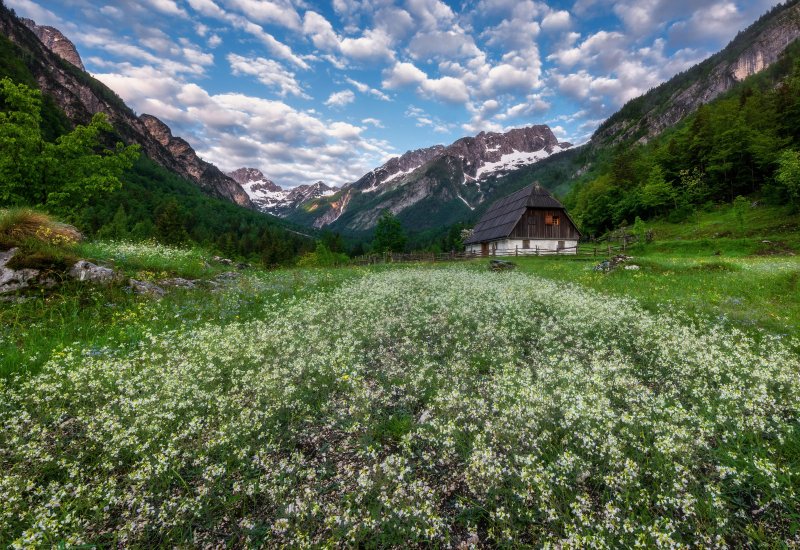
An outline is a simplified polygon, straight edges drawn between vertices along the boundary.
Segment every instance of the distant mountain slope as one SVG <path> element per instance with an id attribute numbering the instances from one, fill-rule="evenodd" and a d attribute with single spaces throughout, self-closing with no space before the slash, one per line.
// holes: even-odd
<path id="1" fill-rule="evenodd" d="M 242 187 L 214 166 L 200 159 L 186 141 L 172 136 L 171 131 L 163 122 L 149 115 L 137 116 L 113 91 L 81 69 L 79 55 L 76 60 L 71 53 L 74 49 L 57 29 L 39 27 L 32 22 L 27 25 L 0 2 L 0 35 L 14 46 L 3 48 L 23 63 L 39 87 L 66 115 L 72 124 L 86 124 L 96 112 L 105 112 L 115 129 L 126 143 L 138 143 L 146 155 L 161 166 L 193 182 L 210 195 L 226 199 L 244 207 L 255 208 Z M 41 36 L 56 49 L 51 51 L 36 35 Z"/>
<path id="2" fill-rule="evenodd" d="M 413 221 L 414 229 L 425 229 L 445 226 L 470 217 L 472 212 L 494 196 L 495 180 L 522 167 L 534 164 L 552 155 L 570 148 L 572 144 L 560 143 L 549 127 L 541 125 L 511 130 L 505 133 L 485 133 L 460 139 L 448 146 L 438 145 L 408 152 L 389 161 L 333 194 L 303 202 L 294 209 L 282 213 L 287 219 L 317 227 L 326 227 L 347 233 L 364 232 L 374 227 L 380 214 L 388 209 L 404 220 Z"/>
<path id="3" fill-rule="evenodd" d="M 733 41 L 721 51 L 641 96 L 630 101 L 601 125 L 592 138 L 592 145 L 612 144 L 632 140 L 648 140 L 674 125 L 701 106 L 708 103 L 733 88 L 736 84 L 774 64 L 785 50 L 800 36 L 800 0 L 790 0 L 774 8 L 745 30 L 739 33 Z"/>
<path id="4" fill-rule="evenodd" d="M 280 216 L 285 216 L 305 202 L 321 197 L 331 195 L 338 191 L 337 187 L 331 187 L 320 181 L 310 185 L 302 185 L 289 189 L 284 189 L 272 181 L 266 178 L 260 170 L 253 168 L 240 168 L 227 175 L 239 183 L 260 211 Z"/>

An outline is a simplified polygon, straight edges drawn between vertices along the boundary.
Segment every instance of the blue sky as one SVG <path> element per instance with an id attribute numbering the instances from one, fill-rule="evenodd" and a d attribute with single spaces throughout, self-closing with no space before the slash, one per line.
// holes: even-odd
<path id="1" fill-rule="evenodd" d="M 88 71 L 115 90 L 136 112 L 154 114 L 192 144 L 201 156 L 227 171 L 244 166 L 259 168 L 276 183 L 288 187 L 320 180 L 337 185 L 352 181 L 396 154 L 469 135 L 535 124 L 549 124 L 560 138 L 581 144 L 600 122 L 627 101 L 720 49 L 741 30 L 778 2 L 769 0 L 585 0 L 543 2 L 534 0 L 338 0 L 314 2 L 299 0 L 5 0 L 19 14 L 61 29 L 76 45 Z"/>

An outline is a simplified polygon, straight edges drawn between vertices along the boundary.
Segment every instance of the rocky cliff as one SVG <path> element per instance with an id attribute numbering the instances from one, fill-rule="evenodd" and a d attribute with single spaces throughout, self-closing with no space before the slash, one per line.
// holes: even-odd
<path id="1" fill-rule="evenodd" d="M 56 28 L 49 26 L 41 26 L 36 24 L 32 19 L 20 19 L 39 39 L 46 47 L 61 58 L 82 70 L 86 69 L 74 44 Z"/>
<path id="2" fill-rule="evenodd" d="M 80 66 L 62 55 L 69 56 L 68 49 L 63 40 L 56 40 L 56 34 L 50 31 L 41 31 L 45 37 L 51 37 L 59 47 L 61 53 L 57 53 L 40 40 L 37 34 L 0 3 L 0 33 L 9 39 L 19 49 L 19 57 L 25 62 L 43 93 L 51 97 L 73 124 L 87 124 L 94 114 L 100 112 L 105 113 L 121 139 L 127 143 L 138 143 L 146 155 L 161 166 L 194 183 L 210 195 L 226 199 L 245 207 L 255 208 L 242 187 L 214 166 L 200 159 L 186 141 L 175 137 L 164 123 L 149 115 L 138 116 L 109 88 L 83 71 Z"/>
<path id="3" fill-rule="evenodd" d="M 765 69 L 777 61 L 788 47 L 800 37 L 800 1 L 791 0 L 785 4 L 777 7 L 740 34 L 724 49 L 701 63 L 642 96 L 631 101 L 602 125 L 591 139 L 595 145 L 633 140 L 646 141 L 674 125 L 688 115 L 731 89 L 739 82 Z"/>

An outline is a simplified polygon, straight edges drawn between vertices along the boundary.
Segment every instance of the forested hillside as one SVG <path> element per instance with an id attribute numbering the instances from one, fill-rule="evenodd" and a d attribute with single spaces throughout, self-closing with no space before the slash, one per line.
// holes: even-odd
<path id="1" fill-rule="evenodd" d="M 67 207 L 58 209 L 58 214 L 88 234 L 120 239 L 157 239 L 162 242 L 199 244 L 225 254 L 249 258 L 270 265 L 285 262 L 313 248 L 312 230 L 296 228 L 279 219 L 239 207 L 227 201 L 207 196 L 196 185 L 169 171 L 142 155 L 130 168 L 119 175 L 120 185 L 108 186 L 101 200 L 74 201 Z M 19 172 L 22 165 L 11 161 L 18 153 L 19 135 L 34 136 L 44 145 L 55 146 L 59 139 L 73 130 L 74 125 L 48 94 L 42 94 L 24 107 L 14 104 L 6 92 L 0 95 L 0 111 L 10 116 L 15 112 L 15 129 L 6 128 L 5 137 L 0 154 L 9 161 L 8 166 Z M 26 51 L 0 34 L 0 77 L 31 89 L 39 88 L 29 66 L 37 61 Z M 10 174 L 4 174 L 4 184 L 9 193 L 0 193 L 0 206 L 37 206 L 52 210 L 53 204 L 45 205 L 45 198 L 12 193 Z M 122 139 L 115 129 L 98 133 L 97 137 L 109 150 Z M 23 167 L 29 171 L 38 171 L 39 163 L 29 162 Z M 25 177 L 44 178 L 43 174 L 36 173 Z"/>
<path id="2" fill-rule="evenodd" d="M 604 152 L 602 147 L 594 146 L 595 164 L 586 176 L 579 180 L 565 201 L 586 233 L 596 235 L 617 226 L 631 223 L 637 218 L 663 217 L 676 222 L 682 221 L 697 209 L 711 203 L 732 202 L 739 196 L 759 196 L 767 202 L 792 205 L 796 209 L 800 202 L 800 76 L 799 49 L 795 43 L 781 60 L 767 71 L 747 79 L 725 95 L 702 107 L 678 125 L 646 144 L 623 143 Z"/>

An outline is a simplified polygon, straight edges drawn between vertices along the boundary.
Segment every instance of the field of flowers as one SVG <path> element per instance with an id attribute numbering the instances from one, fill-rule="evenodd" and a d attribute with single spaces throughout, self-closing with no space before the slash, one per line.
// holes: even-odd
<path id="1" fill-rule="evenodd" d="M 761 333 L 756 335 L 682 317 L 647 313 L 636 302 L 521 273 L 490 273 L 465 266 L 365 272 L 332 288 L 279 300 L 265 300 L 257 320 L 202 323 L 185 329 L 146 333 L 135 348 L 67 349 L 54 356 L 38 375 L 0 383 L 0 547 L 90 543 L 126 546 L 220 545 L 367 546 L 436 545 L 654 547 L 800 545 L 800 361 L 797 340 Z M 269 274 L 251 291 L 271 293 Z"/>

